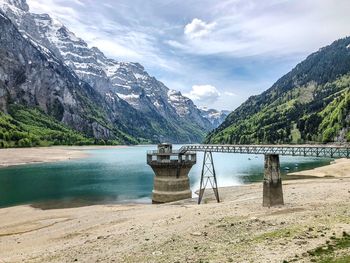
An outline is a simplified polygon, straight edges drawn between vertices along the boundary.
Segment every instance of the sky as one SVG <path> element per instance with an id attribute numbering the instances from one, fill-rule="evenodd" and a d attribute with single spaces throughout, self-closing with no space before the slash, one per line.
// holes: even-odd
<path id="1" fill-rule="evenodd" d="M 190 98 L 199 106 L 219 109 L 234 110 L 250 96 L 260 94 L 310 54 L 340 38 L 350 36 L 350 0 L 186 0 L 27 0 L 31 11 L 35 13 L 47 13 L 63 22 L 67 27 L 91 46 L 96 46 L 108 56 L 121 61 L 139 62 L 145 67 L 146 71 L 172 89 L 178 90 Z"/>

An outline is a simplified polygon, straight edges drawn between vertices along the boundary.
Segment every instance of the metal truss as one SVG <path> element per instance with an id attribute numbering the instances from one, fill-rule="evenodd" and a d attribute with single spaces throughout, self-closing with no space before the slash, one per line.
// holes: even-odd
<path id="1" fill-rule="evenodd" d="M 220 202 L 217 183 L 216 175 L 214 165 L 213 159 L 211 151 L 205 151 L 204 153 L 202 170 L 200 184 L 199 196 L 198 200 L 198 204 L 200 204 L 202 200 L 204 193 L 205 190 L 209 182 L 214 192 L 217 202 Z"/>
<path id="2" fill-rule="evenodd" d="M 185 145 L 180 148 L 180 152 L 184 153 L 188 151 L 199 152 L 210 152 L 233 153 L 258 154 L 276 154 L 280 155 L 301 156 L 319 157 L 342 158 L 350 158 L 350 147 L 342 146 L 311 145 Z"/>

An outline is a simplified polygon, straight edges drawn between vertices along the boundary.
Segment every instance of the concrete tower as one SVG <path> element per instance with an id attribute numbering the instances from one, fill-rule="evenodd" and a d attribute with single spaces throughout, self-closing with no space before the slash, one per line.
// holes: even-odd
<path id="1" fill-rule="evenodd" d="M 154 181 L 154 186 L 152 194 L 152 203 L 165 203 L 184 199 L 191 198 L 192 194 L 190 188 L 190 184 L 188 176 L 189 171 L 196 162 L 196 153 L 189 152 L 183 153 L 172 150 L 172 145 L 164 143 L 165 144 L 158 144 L 158 151 L 151 151 L 147 153 L 147 164 L 151 166 L 155 174 Z"/>

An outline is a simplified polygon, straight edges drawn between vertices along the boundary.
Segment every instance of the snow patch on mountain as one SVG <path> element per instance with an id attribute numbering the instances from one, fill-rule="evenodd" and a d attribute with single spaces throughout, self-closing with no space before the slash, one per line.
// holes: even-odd
<path id="1" fill-rule="evenodd" d="M 159 115 L 171 122 L 177 123 L 180 119 L 192 124 L 197 125 L 207 132 L 213 128 L 213 122 L 206 117 L 201 112 L 191 100 L 177 91 L 171 90 L 155 78 L 149 75 L 145 70 L 143 66 L 138 63 L 128 62 L 121 62 L 114 59 L 107 58 L 98 48 L 94 47 L 90 48 L 86 42 L 78 37 L 61 23 L 57 20 L 46 14 L 35 14 L 29 12 L 25 0 L 0 0 L 0 6 L 21 31 L 29 37 L 34 43 L 42 48 L 45 52 L 49 52 L 53 54 L 75 72 L 78 77 L 89 84 L 102 95 L 112 100 L 117 100 L 121 99 L 130 104 L 133 108 L 146 114 L 150 113 Z"/>
<path id="2" fill-rule="evenodd" d="M 181 116 L 185 116 L 190 113 L 188 102 L 191 100 L 186 97 L 182 96 L 182 94 L 178 91 L 173 90 L 169 90 L 168 93 L 168 102 L 174 106 L 176 110 L 177 113 Z"/>
<path id="3" fill-rule="evenodd" d="M 204 117 L 210 121 L 215 128 L 219 126 L 225 119 L 229 114 L 231 112 L 226 110 L 219 111 L 215 109 L 210 109 L 207 107 L 199 107 L 199 109 L 201 112 L 203 117 Z"/>

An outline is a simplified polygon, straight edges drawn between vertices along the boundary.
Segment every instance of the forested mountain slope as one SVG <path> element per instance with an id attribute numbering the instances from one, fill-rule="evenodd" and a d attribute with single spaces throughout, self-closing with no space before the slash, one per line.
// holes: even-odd
<path id="1" fill-rule="evenodd" d="M 330 45 L 323 48 L 309 56 L 291 71 L 276 82 L 271 88 L 259 95 L 251 97 L 229 115 L 223 123 L 206 137 L 206 143 L 236 143 L 240 144 L 255 143 L 274 143 L 341 142 L 350 141 L 350 36 L 336 41 Z"/>

